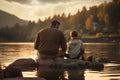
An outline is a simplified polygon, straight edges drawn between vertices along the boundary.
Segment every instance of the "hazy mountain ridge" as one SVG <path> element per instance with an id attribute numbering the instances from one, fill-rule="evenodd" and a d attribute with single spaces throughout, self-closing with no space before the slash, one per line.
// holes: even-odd
<path id="1" fill-rule="evenodd" d="M 20 25 L 27 24 L 28 21 L 23 20 L 19 18 L 14 15 L 1 10 L 0 11 L 0 28 L 3 27 L 7 26 L 8 24 L 9 27 L 13 26 L 17 23 L 22 24 Z"/>

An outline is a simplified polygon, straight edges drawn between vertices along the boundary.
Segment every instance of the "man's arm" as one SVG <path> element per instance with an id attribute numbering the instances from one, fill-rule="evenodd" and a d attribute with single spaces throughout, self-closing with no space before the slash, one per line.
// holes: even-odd
<path id="1" fill-rule="evenodd" d="M 37 35 L 34 46 L 34 49 L 38 50 L 40 41 L 39 35 Z"/>
<path id="2" fill-rule="evenodd" d="M 66 40 L 64 36 L 65 35 L 62 35 L 61 40 L 61 51 L 60 51 L 62 56 L 63 55 L 65 54 L 67 49 Z"/>
<path id="3" fill-rule="evenodd" d="M 67 47 L 65 38 L 63 34 L 61 34 L 60 45 L 59 53 L 58 54 L 56 57 L 64 57 Z"/>

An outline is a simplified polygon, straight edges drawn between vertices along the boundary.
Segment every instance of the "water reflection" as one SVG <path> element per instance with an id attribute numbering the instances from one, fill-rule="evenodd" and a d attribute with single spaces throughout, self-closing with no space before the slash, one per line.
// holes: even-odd
<path id="1" fill-rule="evenodd" d="M 70 70 L 68 71 L 69 75 L 69 80 L 85 80 L 84 71 L 85 70 Z"/>
<path id="2" fill-rule="evenodd" d="M 61 80 L 69 80 L 69 73 L 66 69 L 63 73 L 62 75 L 61 73 L 61 77 L 60 75 L 59 78 Z"/>
<path id="3" fill-rule="evenodd" d="M 63 70 L 59 69 L 52 68 L 46 67 L 38 67 L 37 70 L 37 75 L 38 77 L 42 77 L 46 79 L 47 80 L 59 80 L 59 76 L 63 73 Z"/>
<path id="4" fill-rule="evenodd" d="M 47 67 L 38 67 L 37 70 L 37 76 L 39 77 L 43 77 L 47 80 L 85 80 L 84 74 L 84 70 L 72 69 L 63 70 L 65 69 L 59 69 Z"/>

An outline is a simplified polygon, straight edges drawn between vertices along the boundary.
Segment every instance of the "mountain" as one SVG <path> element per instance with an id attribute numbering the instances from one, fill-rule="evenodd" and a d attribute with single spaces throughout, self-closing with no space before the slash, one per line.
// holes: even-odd
<path id="1" fill-rule="evenodd" d="M 27 21 L 21 19 L 17 17 L 16 16 L 1 10 L 0 11 L 0 28 L 4 27 L 8 25 L 10 27 L 14 26 L 16 23 L 19 23 L 20 25 L 27 24 Z"/>

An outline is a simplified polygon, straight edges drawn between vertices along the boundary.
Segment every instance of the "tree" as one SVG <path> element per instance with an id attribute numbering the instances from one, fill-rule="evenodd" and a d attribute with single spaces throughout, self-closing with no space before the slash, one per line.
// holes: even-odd
<path id="1" fill-rule="evenodd" d="M 98 22 L 98 18 L 97 14 L 98 16 L 98 11 L 99 11 L 97 6 L 93 6 L 89 8 L 89 15 L 93 15 L 93 22 Z"/>
<path id="2" fill-rule="evenodd" d="M 114 26 L 118 25 L 118 24 L 120 20 L 120 9 L 119 11 L 120 7 L 120 0 L 114 0 L 108 4 L 106 8 L 107 13 L 108 13 L 110 24 L 112 26 L 113 26 L 116 25 Z"/>
<path id="3" fill-rule="evenodd" d="M 37 22 L 38 24 L 42 23 L 42 20 L 40 19 L 39 18 Z"/>
<path id="4" fill-rule="evenodd" d="M 92 28 L 93 19 L 93 15 L 92 15 L 88 17 L 85 24 L 86 24 L 86 28 L 87 30 L 91 30 Z"/>

